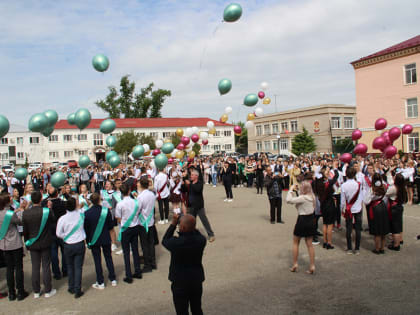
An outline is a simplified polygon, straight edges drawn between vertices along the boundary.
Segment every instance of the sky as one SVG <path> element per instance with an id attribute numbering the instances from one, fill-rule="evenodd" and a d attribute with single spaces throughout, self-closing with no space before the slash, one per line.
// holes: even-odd
<path id="1" fill-rule="evenodd" d="M 127 74 L 136 82 L 137 90 L 154 81 L 155 87 L 172 90 L 172 95 L 165 103 L 162 111 L 163 117 L 207 117 L 218 119 L 228 105 L 234 109 L 228 121 L 246 121 L 246 114 L 255 110 L 242 105 L 245 95 L 259 92 L 261 82 L 267 82 L 269 87 L 265 94 L 272 99 L 271 105 L 260 105 L 266 113 L 322 104 L 340 104 L 355 105 L 355 91 L 354 72 L 350 62 L 418 35 L 420 28 L 420 0 L 385 1 L 381 0 L 249 0 L 237 1 L 244 10 L 239 22 L 222 23 L 223 11 L 230 1 L 176 0 L 149 1 L 129 0 L 114 1 L 74 0 L 70 1 L 17 0 L 0 2 L 0 112 L 12 123 L 26 126 L 31 115 L 54 108 L 62 119 L 79 108 L 89 108 L 94 119 L 108 116 L 94 102 L 106 96 L 110 85 L 119 86 L 120 77 Z M 99 52 L 107 55 L 110 61 L 110 69 L 104 73 L 95 72 L 91 64 L 92 57 Z M 217 88 L 218 81 L 224 78 L 231 79 L 233 87 L 229 94 L 220 97 Z"/>

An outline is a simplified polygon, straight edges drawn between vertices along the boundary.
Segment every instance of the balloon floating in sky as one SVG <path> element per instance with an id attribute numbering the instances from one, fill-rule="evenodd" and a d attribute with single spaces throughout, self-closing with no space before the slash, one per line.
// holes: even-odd
<path id="1" fill-rule="evenodd" d="M 244 105 L 252 107 L 250 106 L 252 106 L 256 105 L 258 102 L 258 98 L 257 94 L 251 93 L 246 96 L 244 100 Z"/>
<path id="2" fill-rule="evenodd" d="M 253 113 L 249 113 L 247 116 L 247 121 L 251 121 L 255 119 L 255 115 Z"/>
<path id="3" fill-rule="evenodd" d="M 255 114 L 258 118 L 259 117 L 263 116 L 264 113 L 263 108 L 259 107 L 258 106 L 255 110 Z"/>
<path id="4" fill-rule="evenodd" d="M 182 128 L 179 128 L 176 130 L 176 134 L 178 137 L 182 137 L 184 133 L 184 132 Z"/>
<path id="5" fill-rule="evenodd" d="M 237 126 L 234 126 L 234 131 L 235 135 L 241 135 L 242 131 L 242 129 L 239 125 L 235 125 Z"/>
<path id="6" fill-rule="evenodd" d="M 159 154 L 155 157 L 154 162 L 154 163 L 157 169 L 162 170 L 165 168 L 168 163 L 168 159 L 166 155 L 164 154 Z"/>
<path id="7" fill-rule="evenodd" d="M 115 168 L 119 166 L 120 164 L 120 159 L 118 155 L 116 155 L 112 156 L 109 160 L 109 163 L 112 168 Z"/>
<path id="8" fill-rule="evenodd" d="M 107 146 L 112 147 L 114 147 L 117 141 L 115 136 L 109 136 L 106 138 L 106 142 Z"/>
<path id="9" fill-rule="evenodd" d="M 378 118 L 375 123 L 375 129 L 378 130 L 382 130 L 386 128 L 387 124 L 387 123 L 386 119 L 382 118 Z"/>
<path id="10" fill-rule="evenodd" d="M 360 129 L 355 129 L 352 133 L 352 140 L 355 141 L 359 140 L 362 136 L 362 131 L 358 130 Z"/>
<path id="11" fill-rule="evenodd" d="M 52 186 L 58 189 L 64 185 L 66 179 L 66 175 L 62 172 L 60 171 L 56 171 L 51 177 L 51 182 Z"/>
<path id="12" fill-rule="evenodd" d="M 389 137 L 391 141 L 392 142 L 399 138 L 401 134 L 401 130 L 397 127 L 394 127 L 390 129 L 388 133 L 389 135 Z"/>
<path id="13" fill-rule="evenodd" d="M 54 126 L 50 127 L 48 127 L 44 129 L 41 133 L 43 136 L 48 137 L 52 134 L 54 130 Z"/>
<path id="14" fill-rule="evenodd" d="M 254 125 L 253 121 L 249 120 L 245 123 L 245 128 L 248 129 L 250 129 L 254 127 Z"/>
<path id="15" fill-rule="evenodd" d="M 265 97 L 265 93 L 263 91 L 259 91 L 261 92 L 258 92 L 258 96 L 261 100 L 262 99 Z"/>
<path id="16" fill-rule="evenodd" d="M 393 156 L 397 154 L 397 148 L 395 146 L 391 145 L 389 146 L 384 149 L 384 153 L 385 157 L 389 159 L 390 158 L 394 157 Z"/>
<path id="17" fill-rule="evenodd" d="M 228 119 L 228 115 L 224 114 L 220 117 L 220 122 L 225 123 Z"/>
<path id="18" fill-rule="evenodd" d="M 367 145 L 363 143 L 360 143 L 356 145 L 353 151 L 355 153 L 353 154 L 358 154 L 362 155 L 367 153 L 368 149 Z"/>
<path id="19" fill-rule="evenodd" d="M 36 114 L 35 114 L 30 118 L 29 122 L 28 129 L 33 132 L 41 132 L 46 128 L 48 127 L 48 121 L 47 117 L 43 114 L 38 114 L 40 113 Z"/>
<path id="20" fill-rule="evenodd" d="M 0 138 L 4 137 L 8 132 L 10 128 L 10 124 L 8 120 L 4 115 L 0 115 Z"/>
<path id="21" fill-rule="evenodd" d="M 13 176 L 19 180 L 23 180 L 27 178 L 28 172 L 26 168 L 18 168 L 15 173 L 15 176 Z"/>
<path id="22" fill-rule="evenodd" d="M 48 110 L 43 113 L 47 118 L 48 122 L 48 126 L 50 127 L 54 127 L 54 126 L 58 120 L 58 115 L 56 111 L 54 110 Z"/>
<path id="23" fill-rule="evenodd" d="M 345 153 L 341 155 L 340 160 L 344 163 L 350 163 L 352 159 L 352 155 L 349 153 Z"/>
<path id="24" fill-rule="evenodd" d="M 199 138 L 200 137 L 196 134 L 193 134 L 191 137 L 192 142 L 196 143 L 197 141 L 198 143 Z"/>
<path id="25" fill-rule="evenodd" d="M 375 149 L 378 149 L 382 151 L 386 146 L 386 142 L 384 138 L 381 136 L 379 136 L 374 139 L 372 143 L 372 147 Z"/>
<path id="26" fill-rule="evenodd" d="M 271 103 L 271 99 L 268 97 L 267 97 L 263 99 L 263 104 L 268 105 Z"/>
<path id="27" fill-rule="evenodd" d="M 229 115 L 230 114 L 231 114 L 233 110 L 231 106 L 229 106 L 225 108 L 225 114 Z"/>
<path id="28" fill-rule="evenodd" d="M 406 134 L 411 134 L 413 130 L 413 129 L 412 125 L 409 124 L 405 124 L 402 128 L 402 133 L 408 135 Z"/>
<path id="29" fill-rule="evenodd" d="M 93 67 L 99 72 L 103 72 L 107 70 L 109 67 L 109 61 L 107 57 L 105 55 L 101 54 L 98 54 L 93 57 L 92 62 Z"/>
<path id="30" fill-rule="evenodd" d="M 111 157 L 115 156 L 119 156 L 118 155 L 115 151 L 110 150 L 112 151 L 107 152 L 106 155 L 106 161 L 109 162 L 111 158 Z"/>
<path id="31" fill-rule="evenodd" d="M 207 124 L 207 128 L 210 129 L 214 128 L 214 126 L 215 126 L 213 121 L 208 121 Z"/>
<path id="32" fill-rule="evenodd" d="M 171 143 L 164 143 L 162 147 L 162 149 L 161 149 L 164 154 L 170 154 L 172 153 L 174 149 L 174 145 Z"/>
<path id="33" fill-rule="evenodd" d="M 75 123 L 77 127 L 81 130 L 82 130 L 88 126 L 91 120 L 91 115 L 89 111 L 87 109 L 83 108 L 81 109 L 79 109 L 75 114 Z"/>
<path id="34" fill-rule="evenodd" d="M 262 82 L 260 86 L 263 91 L 267 90 L 268 88 L 268 83 L 266 82 Z"/>
<path id="35" fill-rule="evenodd" d="M 67 120 L 67 121 L 69 125 L 75 125 L 75 113 L 72 113 L 68 115 Z"/>
<path id="36" fill-rule="evenodd" d="M 218 86 L 219 93 L 222 95 L 226 94 L 231 90 L 232 86 L 232 84 L 230 80 L 228 79 L 223 79 L 219 81 Z"/>
<path id="37" fill-rule="evenodd" d="M 142 145 L 138 145 L 133 148 L 132 156 L 137 159 L 141 157 L 144 153 L 145 151 L 143 146 Z"/>
<path id="38" fill-rule="evenodd" d="M 90 160 L 88 156 L 86 155 L 82 155 L 81 157 L 80 155 L 79 162 L 78 160 L 79 165 L 81 168 L 85 168 L 90 164 Z"/>
<path id="39" fill-rule="evenodd" d="M 240 18 L 242 14 L 242 8 L 239 4 L 233 3 L 231 3 L 226 7 L 224 11 L 223 18 L 225 22 L 234 22 L 240 19 Z"/>
<path id="40" fill-rule="evenodd" d="M 115 130 L 116 126 L 116 124 L 114 120 L 110 119 L 103 120 L 100 126 L 100 131 L 105 134 L 107 134 L 111 133 Z"/>
<path id="41" fill-rule="evenodd" d="M 159 139 L 155 141 L 155 144 L 156 148 L 160 149 L 160 147 L 161 149 L 164 143 L 163 140 Z"/>

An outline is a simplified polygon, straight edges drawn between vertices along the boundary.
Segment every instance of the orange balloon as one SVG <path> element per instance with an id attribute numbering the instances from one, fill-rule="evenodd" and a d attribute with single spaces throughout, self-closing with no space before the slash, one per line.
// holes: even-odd
<path id="1" fill-rule="evenodd" d="M 251 121 L 255 119 L 255 115 L 253 113 L 249 113 L 247 116 L 247 121 Z"/>
<path id="2" fill-rule="evenodd" d="M 209 129 L 208 133 L 214 135 L 216 133 L 216 129 L 214 128 L 210 128 L 212 129 Z"/>
<path id="3" fill-rule="evenodd" d="M 266 104 L 267 105 L 271 103 L 271 99 L 268 97 L 267 97 L 263 99 L 263 104 Z"/>
<path id="4" fill-rule="evenodd" d="M 194 158 L 196 154 L 194 151 L 190 151 L 188 154 L 189 158 Z"/>
<path id="5" fill-rule="evenodd" d="M 182 128 L 178 128 L 176 131 L 176 133 L 178 137 L 182 137 L 184 133 L 183 129 Z"/>
<path id="6" fill-rule="evenodd" d="M 220 122 L 225 123 L 228 119 L 228 115 L 227 114 L 223 114 L 220 118 Z"/>
<path id="7" fill-rule="evenodd" d="M 146 156 L 150 155 L 151 151 L 150 150 L 146 152 L 145 151 L 144 156 Z"/>

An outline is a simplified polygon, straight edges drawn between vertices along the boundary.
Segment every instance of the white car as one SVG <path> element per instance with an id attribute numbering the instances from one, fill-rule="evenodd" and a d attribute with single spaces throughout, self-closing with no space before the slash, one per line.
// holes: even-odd
<path id="1" fill-rule="evenodd" d="M 29 164 L 28 169 L 28 171 L 29 173 L 33 171 L 34 170 L 41 169 L 42 165 L 40 162 L 36 162 Z"/>
<path id="2" fill-rule="evenodd" d="M 1 168 L 3 173 L 8 174 L 11 172 L 14 172 L 15 171 L 13 165 L 6 165 Z"/>

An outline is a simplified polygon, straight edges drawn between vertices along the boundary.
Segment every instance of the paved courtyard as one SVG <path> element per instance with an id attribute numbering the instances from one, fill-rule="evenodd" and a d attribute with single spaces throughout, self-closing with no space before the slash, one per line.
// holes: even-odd
<path id="1" fill-rule="evenodd" d="M 207 244 L 203 261 L 206 275 L 203 297 L 203 310 L 205 314 L 231 315 L 242 314 L 420 314 L 420 241 L 415 241 L 415 236 L 420 233 L 420 206 L 405 207 L 404 220 L 404 244 L 401 252 L 386 251 L 386 255 L 376 256 L 369 251 L 373 248 L 373 240 L 366 232 L 362 234 L 361 256 L 346 255 L 344 251 L 345 243 L 345 231 L 335 232 L 333 236 L 334 250 L 326 250 L 316 245 L 316 274 L 312 276 L 304 273 L 309 264 L 305 246 L 301 243 L 300 268 L 298 273 L 290 273 L 292 233 L 297 214 L 295 208 L 283 202 L 284 224 L 270 225 L 267 195 L 256 195 L 255 189 L 239 188 L 234 189 L 234 203 L 225 203 L 223 186 L 213 187 L 205 185 L 205 198 L 207 213 L 216 235 L 216 242 Z M 168 280 L 169 254 L 160 244 L 157 249 L 158 270 L 144 276 L 142 280 L 135 280 L 131 285 L 123 282 L 124 269 L 122 256 L 113 255 L 119 282 L 117 287 L 111 287 L 108 282 L 105 290 L 99 291 L 90 287 L 96 281 L 92 257 L 89 250 L 85 258 L 82 284 L 85 295 L 77 300 L 67 293 L 67 280 L 53 281 L 53 287 L 58 289 L 57 295 L 50 299 L 33 300 L 31 289 L 29 254 L 24 260 L 26 288 L 31 294 L 26 300 L 10 302 L 6 299 L 1 300 L 0 313 L 25 315 L 58 314 L 62 315 L 81 314 L 174 314 L 170 285 Z M 5 269 L 0 270 L 0 291 L 6 290 Z M 158 225 L 160 239 L 168 225 Z M 200 222 L 197 227 L 204 233 Z"/>

